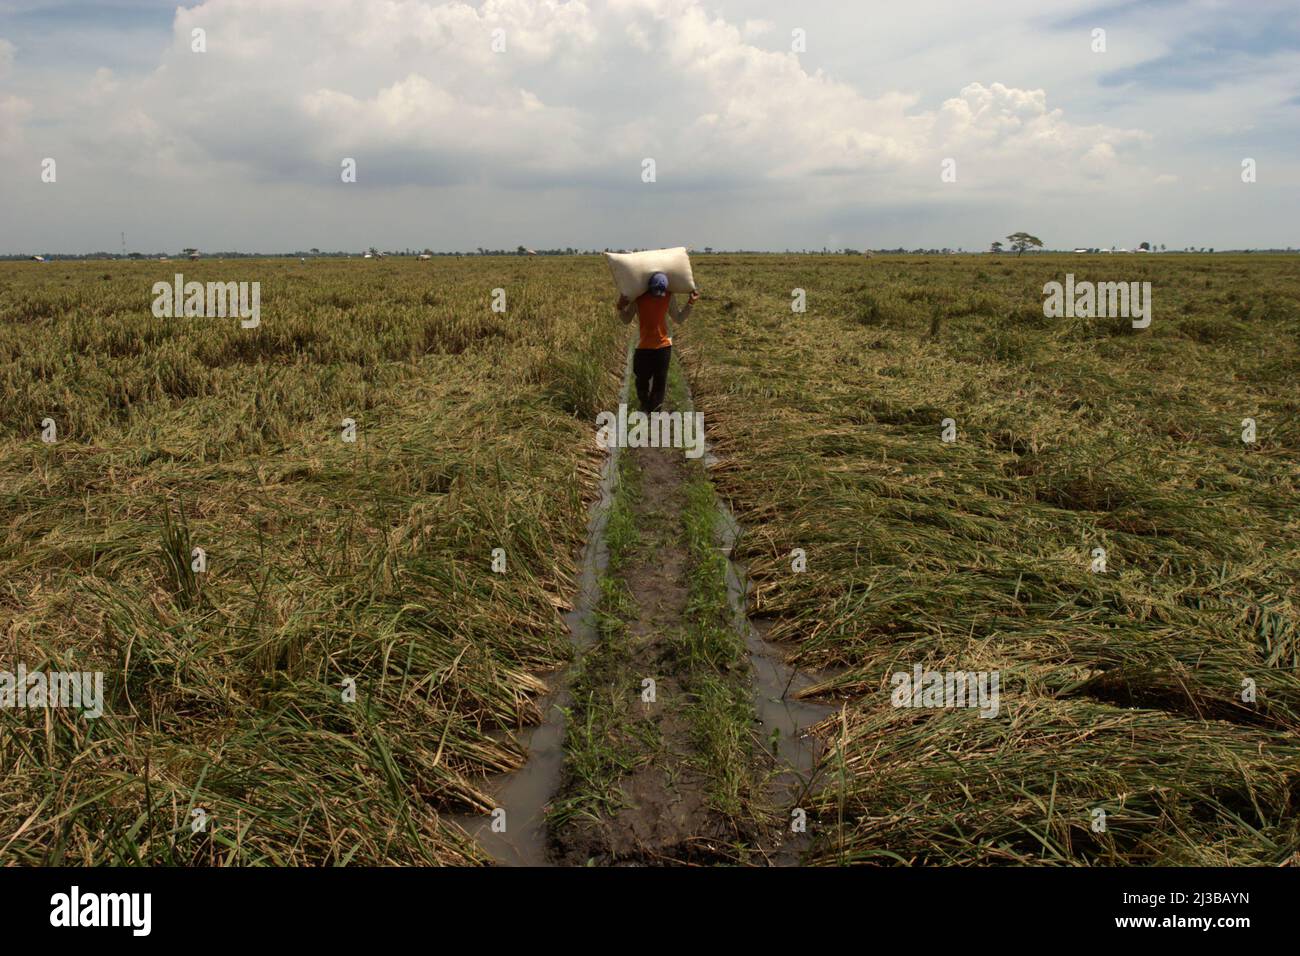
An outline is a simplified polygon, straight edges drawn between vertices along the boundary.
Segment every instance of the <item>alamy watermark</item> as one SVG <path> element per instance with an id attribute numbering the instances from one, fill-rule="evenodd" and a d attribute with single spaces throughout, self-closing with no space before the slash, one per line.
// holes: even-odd
<path id="1" fill-rule="evenodd" d="M 895 707 L 928 708 L 979 708 L 981 718 L 997 717 L 1000 705 L 1000 672 L 926 671 L 918 662 L 911 673 L 901 671 L 893 673 L 890 680 L 894 688 L 891 695 L 891 704 Z"/>
<path id="2" fill-rule="evenodd" d="M 97 718 L 103 715 L 103 672 L 28 671 L 21 662 L 16 673 L 0 670 L 0 709 L 17 709 L 74 708 L 82 710 L 85 718 Z"/>
<path id="3" fill-rule="evenodd" d="M 196 317 L 216 318 L 237 316 L 241 319 L 240 326 L 246 329 L 259 327 L 260 323 L 260 282 L 209 282 L 205 284 L 195 281 L 185 282 L 182 273 L 174 275 L 174 283 L 158 282 L 153 285 L 152 293 L 155 297 L 152 308 L 153 315 L 157 318 Z"/>
<path id="4" fill-rule="evenodd" d="M 704 452 L 704 421 L 702 412 L 653 412 L 648 414 L 641 411 L 628 412 L 627 404 L 620 404 L 618 412 L 602 412 L 597 415 L 597 440 L 607 448 L 667 448 L 683 448 L 687 458 L 700 458 Z"/>
<path id="5" fill-rule="evenodd" d="M 1132 318 L 1132 328 L 1147 328 L 1151 324 L 1151 282 L 1114 282 L 1094 283 L 1088 280 L 1076 283 L 1072 273 L 1067 275 L 1065 285 L 1055 281 L 1047 282 L 1042 289 L 1044 294 L 1043 315 L 1049 318 L 1073 317 L 1088 318 Z"/>
<path id="6" fill-rule="evenodd" d="M 151 931 L 151 893 L 145 892 L 116 893 L 100 892 L 83 892 L 74 884 L 67 893 L 57 893 L 50 897 L 51 912 L 49 919 L 50 925 L 57 928 L 94 927 L 129 927 L 135 937 L 148 936 Z"/>

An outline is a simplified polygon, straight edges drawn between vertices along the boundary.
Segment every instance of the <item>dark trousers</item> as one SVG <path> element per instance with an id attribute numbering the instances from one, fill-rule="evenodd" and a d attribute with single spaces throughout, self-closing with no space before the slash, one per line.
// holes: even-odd
<path id="1" fill-rule="evenodd" d="M 635 378 L 636 391 L 641 410 L 648 413 L 660 410 L 664 399 L 671 356 L 671 346 L 655 349 L 636 349 L 633 358 L 633 371 Z"/>

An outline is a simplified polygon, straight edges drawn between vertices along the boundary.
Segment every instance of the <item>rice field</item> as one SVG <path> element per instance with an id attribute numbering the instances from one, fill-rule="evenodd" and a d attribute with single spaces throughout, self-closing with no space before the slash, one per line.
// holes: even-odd
<path id="1" fill-rule="evenodd" d="M 623 329 L 609 320 L 603 276 L 574 262 L 554 263 L 543 277 L 532 262 L 504 258 L 487 262 L 311 262 L 102 263 L 0 266 L 0 428 L 4 538 L 0 554 L 0 660 L 38 669 L 105 672 L 105 716 L 88 721 L 71 711 L 0 710 L 0 862 L 32 864 L 464 864 L 484 857 L 444 815 L 485 810 L 482 773 L 513 769 L 524 760 L 512 731 L 535 720 L 540 674 L 566 660 L 570 649 L 556 609 L 567 602 L 598 461 L 586 422 L 616 394 Z M 261 325 L 244 330 L 237 319 L 155 319 L 150 286 L 177 271 L 189 278 L 261 281 Z M 489 309 L 496 287 L 508 288 L 508 314 Z M 206 552 L 206 572 L 192 571 L 193 547 Z M 57 442 L 40 440 L 46 418 L 57 423 Z M 191 832 L 196 809 L 208 817 L 202 835 Z M 505 573 L 491 571 L 496 548 L 504 549 Z M 355 421 L 355 442 L 344 441 L 344 419 Z"/>
<path id="2" fill-rule="evenodd" d="M 741 552 L 758 584 L 754 610 L 800 666 L 827 672 L 820 691 L 848 697 L 842 712 L 821 728 L 835 749 L 811 808 L 820 835 L 813 863 L 1281 865 L 1300 853 L 1300 678 L 1300 522 L 1296 508 L 1300 469 L 1300 274 L 1286 257 L 985 257 L 708 261 L 709 317 L 682 336 L 683 358 L 721 460 L 713 479 L 748 530 Z M 1097 281 L 1152 281 L 1153 323 L 1140 331 L 1127 319 L 1044 319 L 1042 288 L 1067 273 Z M 892 707 L 892 674 L 930 671 L 1000 672 L 1001 708 L 993 720 L 973 709 Z M 806 290 L 807 312 L 791 313 L 792 289 Z M 792 571 L 795 548 L 806 551 L 806 572 Z M 1254 442 L 1242 441 L 1247 418 L 1257 425 Z"/>
<path id="3" fill-rule="evenodd" d="M 628 341 L 603 261 L 580 257 L 0 263 L 1 669 L 104 671 L 105 715 L 92 721 L 65 710 L 0 709 L 0 864 L 465 865 L 491 861 L 452 817 L 492 810 L 488 776 L 520 768 L 550 677 L 573 657 L 564 623 L 603 454 L 593 440 L 597 412 L 616 407 Z M 704 296 L 674 348 L 718 460 L 708 474 L 745 529 L 737 551 L 755 582 L 751 613 L 794 664 L 820 677 L 804 694 L 839 708 L 816 728 L 827 754 L 806 797 L 809 864 L 1287 864 L 1300 854 L 1300 518 L 1300 272 L 1288 256 L 708 256 L 693 263 Z M 261 326 L 245 330 L 235 318 L 154 318 L 150 288 L 180 270 L 187 279 L 261 282 Z M 1081 279 L 1152 282 L 1153 321 L 1043 317 L 1044 282 Z M 915 668 L 998 673 L 1000 711 L 892 706 L 891 676 Z"/>

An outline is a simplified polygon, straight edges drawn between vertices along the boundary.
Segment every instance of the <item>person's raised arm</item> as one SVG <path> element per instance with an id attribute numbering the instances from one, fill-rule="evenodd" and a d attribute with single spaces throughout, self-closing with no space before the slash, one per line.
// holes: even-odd
<path id="1" fill-rule="evenodd" d="M 636 307 L 635 300 L 631 300 L 625 295 L 620 295 L 616 304 L 616 308 L 622 321 L 626 324 L 630 322 L 636 313 Z"/>
<path id="2" fill-rule="evenodd" d="M 670 312 L 675 322 L 679 323 L 685 323 L 690 316 L 694 304 L 699 297 L 699 291 L 692 291 L 685 306 L 679 309 L 676 304 L 675 300 L 670 300 Z"/>

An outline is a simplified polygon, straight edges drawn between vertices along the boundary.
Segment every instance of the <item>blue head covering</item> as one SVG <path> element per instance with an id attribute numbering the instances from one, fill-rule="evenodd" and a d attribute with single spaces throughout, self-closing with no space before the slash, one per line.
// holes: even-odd
<path id="1" fill-rule="evenodd" d="M 666 274 L 662 272 L 656 272 L 649 278 L 648 291 L 655 296 L 665 296 L 668 292 L 668 278 Z"/>

